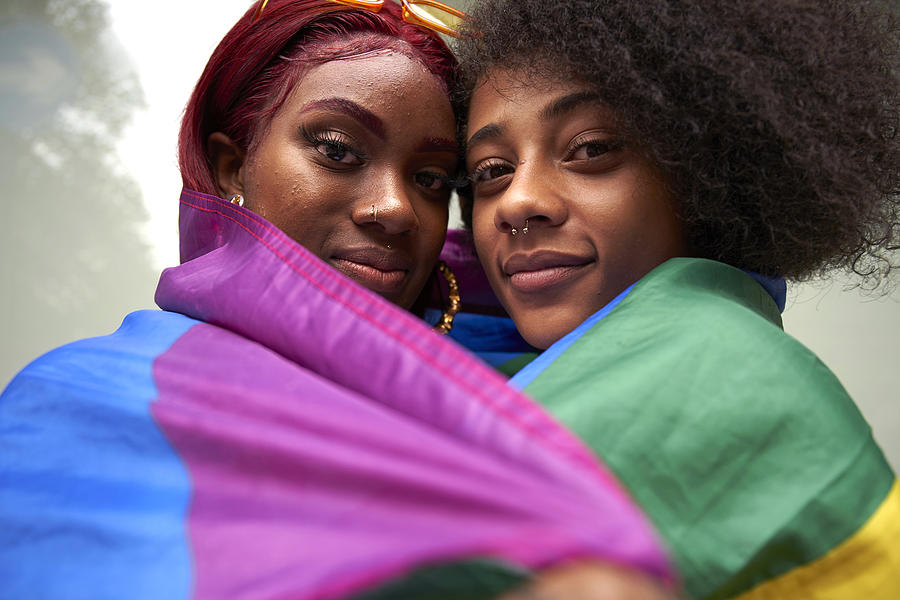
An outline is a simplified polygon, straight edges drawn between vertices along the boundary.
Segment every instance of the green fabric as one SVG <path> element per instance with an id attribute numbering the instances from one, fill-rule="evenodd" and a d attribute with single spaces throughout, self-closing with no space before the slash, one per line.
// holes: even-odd
<path id="1" fill-rule="evenodd" d="M 508 377 L 510 377 L 519 371 L 536 358 L 539 354 L 532 352 L 525 352 L 496 366 L 496 370 Z"/>
<path id="2" fill-rule="evenodd" d="M 406 576 L 384 584 L 376 589 L 353 596 L 353 600 L 492 600 L 515 588 L 525 584 L 531 578 L 529 573 L 506 563 L 488 559 L 474 559 L 424 567 L 416 570 Z"/>
<path id="3" fill-rule="evenodd" d="M 727 265 L 700 259 L 672 259 L 648 274 L 606 318 L 602 319 L 525 389 L 588 443 L 621 479 L 658 527 L 682 573 L 688 594 L 696 598 L 728 598 L 822 555 L 860 528 L 884 498 L 894 478 L 862 417 L 834 375 L 807 349 L 782 331 L 780 316 L 771 298 L 753 278 Z"/>

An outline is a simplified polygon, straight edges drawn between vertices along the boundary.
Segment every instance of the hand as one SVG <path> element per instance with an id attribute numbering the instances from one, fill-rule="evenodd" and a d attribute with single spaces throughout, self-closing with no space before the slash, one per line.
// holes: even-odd
<path id="1" fill-rule="evenodd" d="M 534 581 L 525 587 L 509 593 L 497 600 L 673 600 L 677 597 L 665 591 L 658 581 L 640 572 L 611 564 L 591 562 L 580 562 L 555 567 L 538 573 Z"/>

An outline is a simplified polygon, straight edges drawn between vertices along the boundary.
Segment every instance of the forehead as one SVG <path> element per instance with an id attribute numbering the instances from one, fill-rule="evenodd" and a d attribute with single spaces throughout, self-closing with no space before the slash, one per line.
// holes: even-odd
<path id="1" fill-rule="evenodd" d="M 520 116 L 526 113 L 540 111 L 555 99 L 577 93 L 586 95 L 591 94 L 597 96 L 596 106 L 600 105 L 599 95 L 592 86 L 578 80 L 517 70 L 494 69 L 479 79 L 473 91 L 469 107 L 469 116 L 470 126 L 475 120 L 486 119 L 495 119 L 507 113 Z"/>
<path id="2" fill-rule="evenodd" d="M 298 107 L 315 101 L 333 97 L 345 98 L 363 106 L 372 111 L 389 117 L 391 113 L 408 111 L 411 106 L 416 106 L 418 110 L 431 113 L 432 118 L 446 117 L 452 120 L 452 111 L 448 95 L 438 77 L 429 72 L 420 62 L 394 50 L 381 50 L 329 61 L 312 67 L 304 74 L 285 104 Z"/>
<path id="3" fill-rule="evenodd" d="M 542 94 L 551 93 L 555 90 L 562 90 L 585 85 L 580 81 L 557 74 L 520 69 L 511 69 L 495 67 L 487 72 L 479 78 L 475 87 L 475 92 L 488 91 L 492 93 L 511 94 L 520 93 L 529 90 Z"/>
<path id="4" fill-rule="evenodd" d="M 577 79 L 537 75 L 520 71 L 494 70 L 480 80 L 471 97 L 467 122 L 467 136 L 470 144 L 485 139 L 494 139 L 514 130 L 530 138 L 539 131 L 549 136 L 561 131 L 561 127 L 575 127 L 588 124 L 619 128 L 622 124 L 620 115 L 605 103 L 601 93 L 596 87 Z"/>

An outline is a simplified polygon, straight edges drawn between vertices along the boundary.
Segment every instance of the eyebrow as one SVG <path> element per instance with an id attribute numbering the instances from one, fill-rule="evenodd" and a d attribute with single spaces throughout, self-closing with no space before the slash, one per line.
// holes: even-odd
<path id="1" fill-rule="evenodd" d="M 552 120 L 560 117 L 584 104 L 593 103 L 598 103 L 602 100 L 598 93 L 591 91 L 582 91 L 566 95 L 551 102 L 540 111 L 539 116 L 542 120 Z"/>
<path id="2" fill-rule="evenodd" d="M 314 110 L 321 109 L 332 110 L 346 114 L 357 121 L 367 129 L 383 141 L 387 138 L 385 127 L 383 121 L 373 113 L 360 105 L 350 100 L 343 98 L 333 97 L 311 103 L 302 110 L 301 114 Z"/>
<path id="3" fill-rule="evenodd" d="M 480 142 L 496 138 L 501 136 L 503 132 L 503 128 L 496 124 L 489 124 L 476 131 L 466 142 L 468 147 Z"/>
<path id="4" fill-rule="evenodd" d="M 598 93 L 591 91 L 583 91 L 570 94 L 552 101 L 540 111 L 539 118 L 544 121 L 552 120 L 568 113 L 584 104 L 601 102 L 601 98 Z M 496 138 L 501 136 L 504 130 L 502 126 L 497 124 L 489 124 L 476 131 L 467 141 L 467 147 L 477 143 Z"/>

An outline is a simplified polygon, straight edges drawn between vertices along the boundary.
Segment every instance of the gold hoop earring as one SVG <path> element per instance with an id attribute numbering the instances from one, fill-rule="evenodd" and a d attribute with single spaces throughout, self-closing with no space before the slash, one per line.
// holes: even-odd
<path id="1" fill-rule="evenodd" d="M 377 214 L 378 210 L 376 206 L 372 203 L 372 213 L 371 211 L 372 218 L 374 223 L 377 223 Z"/>
<path id="2" fill-rule="evenodd" d="M 443 314 L 439 322 L 435 325 L 434 330 L 443 335 L 449 333 L 453 325 L 453 321 L 455 316 L 459 310 L 461 303 L 458 283 L 457 279 L 448 266 L 444 261 L 439 261 L 437 267 L 438 271 L 446 280 L 448 287 L 449 304 L 447 309 Z"/>
<path id="3" fill-rule="evenodd" d="M 236 204 L 241 207 L 245 206 L 244 205 L 244 197 L 240 194 L 232 194 L 228 199 L 231 204 Z"/>

